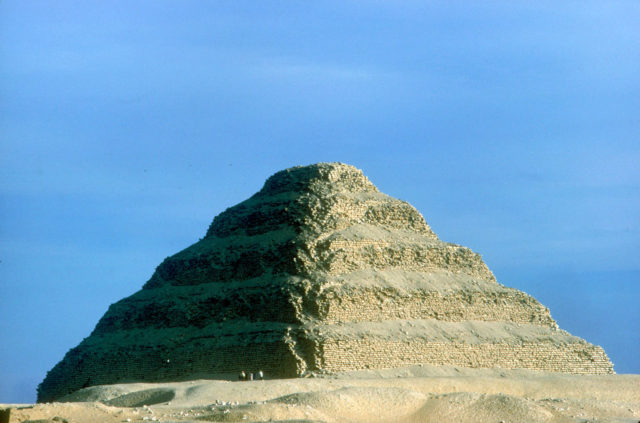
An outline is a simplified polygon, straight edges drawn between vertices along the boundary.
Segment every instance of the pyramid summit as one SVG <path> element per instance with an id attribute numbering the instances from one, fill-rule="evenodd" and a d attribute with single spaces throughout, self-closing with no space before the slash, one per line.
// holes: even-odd
<path id="1" fill-rule="evenodd" d="M 127 382 L 147 382 L 236 377 L 239 371 L 264 372 L 267 377 L 296 377 L 311 373 L 390 368 L 419 364 L 496 368 L 521 368 L 557 372 L 596 374 L 613 373 L 613 367 L 603 349 L 559 329 L 546 307 L 527 294 L 500 284 L 478 254 L 459 245 L 441 241 L 414 207 L 380 192 L 358 169 L 342 163 L 322 163 L 280 171 L 268 178 L 260 192 L 216 216 L 202 240 L 164 260 L 140 291 L 111 305 L 92 333 L 50 370 L 38 389 L 38 401 L 51 401 L 86 386 Z"/>

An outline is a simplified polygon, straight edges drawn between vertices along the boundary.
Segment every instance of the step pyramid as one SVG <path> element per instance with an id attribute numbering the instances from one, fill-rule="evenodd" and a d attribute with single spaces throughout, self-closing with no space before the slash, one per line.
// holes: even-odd
<path id="1" fill-rule="evenodd" d="M 313 373 L 401 367 L 418 364 L 495 368 L 519 368 L 558 372 L 597 374 L 613 373 L 613 367 L 603 349 L 559 329 L 548 309 L 526 293 L 500 285 L 478 254 L 465 247 L 440 240 L 413 206 L 381 193 L 358 169 L 340 163 L 323 163 L 283 170 L 270 177 L 258 193 L 216 216 L 203 239 L 162 262 L 140 291 L 110 306 L 89 337 L 67 353 L 38 387 L 38 401 L 50 401 L 84 387 L 101 384 L 237 377 L 238 371 L 263 372 L 269 377 L 295 377 Z"/>

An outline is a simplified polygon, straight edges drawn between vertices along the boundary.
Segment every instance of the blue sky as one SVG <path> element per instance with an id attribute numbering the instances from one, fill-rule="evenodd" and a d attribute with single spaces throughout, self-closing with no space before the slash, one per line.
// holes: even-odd
<path id="1" fill-rule="evenodd" d="M 640 373 L 640 308 L 640 79 L 640 3 L 635 1 L 525 2 L 418 1 L 254 2 L 232 1 L 160 1 L 50 2 L 9 0 L 0 2 L 0 295 L 0 402 L 33 402 L 36 386 L 63 354 L 87 336 L 110 304 L 138 290 L 162 259 L 200 239 L 215 215 L 259 190 L 266 177 L 283 168 L 323 161 L 342 161 L 359 167 L 383 192 L 414 204 L 441 239 L 465 245 L 481 253 L 502 284 L 524 290 L 548 306 L 561 327 L 605 348 L 619 373 Z"/>

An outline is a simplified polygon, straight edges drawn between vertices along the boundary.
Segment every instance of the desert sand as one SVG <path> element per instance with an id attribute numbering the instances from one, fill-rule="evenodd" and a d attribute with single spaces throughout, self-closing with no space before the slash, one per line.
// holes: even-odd
<path id="1" fill-rule="evenodd" d="M 573 375 L 525 370 L 473 369 L 449 367 L 411 366 L 402 369 L 362 371 L 330 375 L 312 375 L 306 378 L 244 381 L 208 380 L 153 384 L 137 383 L 96 386 L 83 389 L 65 397 L 59 402 L 30 405 L 2 405 L 3 409 L 11 407 L 10 422 L 141 422 L 145 421 L 184 422 L 212 421 L 217 422 L 470 422 L 640 422 L 640 375 Z"/>

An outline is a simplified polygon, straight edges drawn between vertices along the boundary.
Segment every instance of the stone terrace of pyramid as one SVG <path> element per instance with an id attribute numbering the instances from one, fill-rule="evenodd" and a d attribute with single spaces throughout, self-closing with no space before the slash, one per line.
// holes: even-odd
<path id="1" fill-rule="evenodd" d="M 49 401 L 86 386 L 119 382 L 183 380 L 201 378 L 230 378 L 242 370 L 249 372 L 263 370 L 268 377 L 294 377 L 312 373 L 400 367 L 419 363 L 468 367 L 521 368 L 558 372 L 598 374 L 613 373 L 613 367 L 603 349 L 558 329 L 547 308 L 523 292 L 500 285 L 479 255 L 464 247 L 439 240 L 416 209 L 409 204 L 383 194 L 356 168 L 336 162 L 286 169 L 269 178 L 260 192 L 216 217 L 203 239 L 162 262 L 141 291 L 112 305 L 89 337 L 74 348 L 49 372 L 39 388 L 39 401 Z"/>

